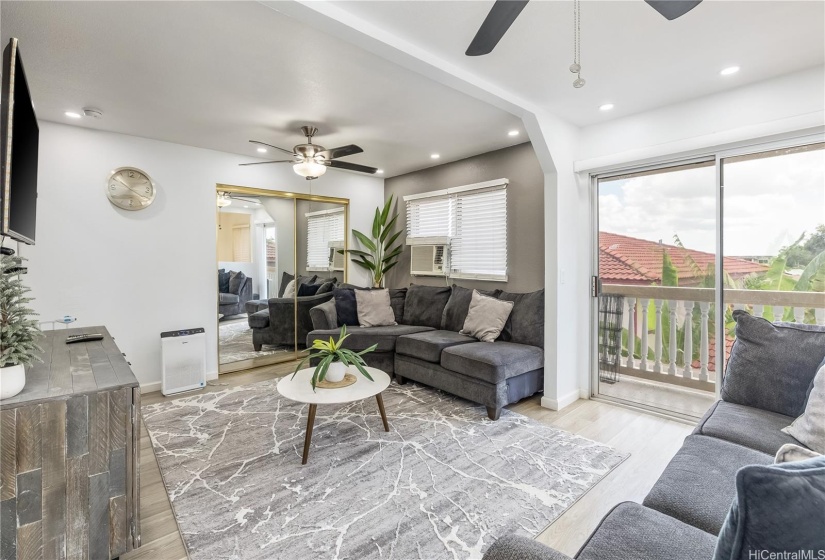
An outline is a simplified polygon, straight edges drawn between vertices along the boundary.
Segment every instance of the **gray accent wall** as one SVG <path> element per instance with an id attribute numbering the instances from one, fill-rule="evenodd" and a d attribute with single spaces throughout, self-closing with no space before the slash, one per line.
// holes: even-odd
<path id="1" fill-rule="evenodd" d="M 508 282 L 473 281 L 464 279 L 450 280 L 450 284 L 454 283 L 468 288 L 487 289 L 500 289 L 513 292 L 524 292 L 533 291 L 544 287 L 544 175 L 531 144 L 527 142 L 516 146 L 483 154 L 465 159 L 394 177 L 385 180 L 385 198 L 395 195 L 398 200 L 399 225 L 406 230 L 406 207 L 403 201 L 403 196 L 471 184 L 501 178 L 508 178 Z M 394 288 L 407 286 L 411 283 L 427 285 L 446 285 L 445 278 L 410 276 L 410 248 L 405 245 L 399 264 L 388 273 L 386 285 Z M 405 233 L 398 239 L 405 239 Z"/>

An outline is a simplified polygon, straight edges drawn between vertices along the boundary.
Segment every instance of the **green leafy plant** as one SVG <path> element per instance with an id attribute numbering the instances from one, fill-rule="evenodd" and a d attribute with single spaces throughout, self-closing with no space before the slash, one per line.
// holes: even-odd
<path id="1" fill-rule="evenodd" d="M 32 318 L 38 315 L 27 306 L 33 299 L 25 295 L 30 291 L 23 283 L 19 274 L 13 273 L 12 269 L 22 266 L 23 258 L 14 256 L 2 255 L 0 262 L 0 367 L 7 367 L 17 365 L 30 365 L 36 361 L 42 361 L 38 354 L 42 350 L 37 344 L 37 340 L 42 334 L 36 321 Z"/>
<path id="2" fill-rule="evenodd" d="M 370 237 L 357 230 L 353 230 L 353 234 L 361 245 L 362 249 L 351 249 L 346 251 L 352 257 L 353 262 L 370 272 L 374 287 L 382 287 L 385 274 L 396 265 L 403 250 L 402 244 L 392 247 L 403 231 L 393 232 L 399 214 L 392 210 L 394 197 L 390 196 L 383 208 L 376 208 Z M 344 253 L 343 249 L 340 253 Z"/>
<path id="3" fill-rule="evenodd" d="M 366 366 L 362 356 L 373 351 L 377 348 L 377 344 L 359 352 L 343 348 L 343 341 L 349 336 L 346 332 L 346 324 L 341 329 L 337 342 L 331 336 L 329 341 L 315 340 L 312 347 L 315 352 L 311 352 L 297 365 L 293 378 L 308 360 L 315 359 L 321 359 L 315 368 L 311 382 L 314 391 L 318 382 L 323 381 L 331 364 L 335 362 L 340 362 L 347 366 L 355 366 L 361 374 L 371 381 L 374 380 L 367 371 Z"/>

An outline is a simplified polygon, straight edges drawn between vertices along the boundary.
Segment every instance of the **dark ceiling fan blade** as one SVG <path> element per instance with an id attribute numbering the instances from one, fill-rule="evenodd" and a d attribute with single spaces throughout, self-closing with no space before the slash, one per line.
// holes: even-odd
<path id="1" fill-rule="evenodd" d="M 352 155 L 362 153 L 363 149 L 356 145 L 353 144 L 330 149 L 318 153 L 327 159 L 335 159 Z"/>
<path id="2" fill-rule="evenodd" d="M 672 20 L 677 19 L 691 10 L 701 3 L 701 0 L 644 0 L 647 3 L 668 20 Z"/>
<path id="3" fill-rule="evenodd" d="M 488 54 L 492 51 L 527 4 L 529 0 L 497 0 L 488 14 L 465 53 L 468 56 L 476 56 Z"/>
<path id="4" fill-rule="evenodd" d="M 252 143 L 265 146 L 293 155 L 295 155 L 293 151 L 285 149 L 266 143 L 259 141 L 251 140 L 248 142 Z"/>
<path id="5" fill-rule="evenodd" d="M 343 169 L 365 173 L 371 174 L 375 174 L 377 172 L 377 168 L 341 161 L 333 160 L 331 161 L 325 162 L 325 165 L 335 168 Z"/>
<path id="6" fill-rule="evenodd" d="M 255 162 L 247 163 L 242 163 L 238 165 L 243 166 L 258 165 L 262 164 L 281 163 L 287 162 L 290 163 L 296 163 L 295 160 L 274 160 L 272 161 Z"/>

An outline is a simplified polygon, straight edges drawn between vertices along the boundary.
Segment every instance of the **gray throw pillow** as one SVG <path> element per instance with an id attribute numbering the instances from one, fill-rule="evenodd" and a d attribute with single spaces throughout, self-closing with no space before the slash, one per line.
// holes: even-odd
<path id="1" fill-rule="evenodd" d="M 724 401 L 779 413 L 787 416 L 798 417 L 804 412 L 806 395 L 820 363 L 825 359 L 825 327 L 794 323 L 772 323 L 762 318 L 754 317 L 742 310 L 737 310 L 732 313 L 736 324 L 736 340 L 732 348 L 722 383 L 721 396 Z"/>
<path id="2" fill-rule="evenodd" d="M 389 289 L 391 304 L 395 317 L 395 321 L 399 324 L 403 324 L 403 321 L 407 288 L 402 288 L 398 289 Z"/>
<path id="3" fill-rule="evenodd" d="M 750 560 L 754 558 L 791 558 L 781 554 L 812 550 L 814 559 L 825 547 L 825 469 L 825 455 L 810 459 L 770 466 L 752 465 L 743 467 L 736 473 L 736 496 L 718 538 L 713 560 Z"/>
<path id="4" fill-rule="evenodd" d="M 441 329 L 458 332 L 463 328 L 469 309 L 474 290 L 455 285 L 452 286 L 452 292 L 442 314 Z M 488 291 L 479 289 L 479 293 L 496 299 L 502 290 L 496 290 Z"/>
<path id="5" fill-rule="evenodd" d="M 316 293 L 316 295 L 332 292 L 336 285 L 334 281 L 329 281 L 321 284 L 320 285 Z"/>
<path id="6" fill-rule="evenodd" d="M 238 295 L 246 277 L 244 273 L 240 271 L 233 271 L 230 273 L 229 286 L 229 293 L 233 294 Z"/>
<path id="7" fill-rule="evenodd" d="M 498 299 L 514 302 L 513 310 L 502 332 L 501 341 L 512 342 L 544 348 L 545 298 L 545 290 L 541 289 L 536 291 L 527 293 L 518 293 L 502 292 L 498 295 Z"/>
<path id="8" fill-rule="evenodd" d="M 483 342 L 494 342 L 499 336 L 513 308 L 513 302 L 499 300 L 493 297 L 485 296 L 474 289 L 466 320 L 460 333 L 474 337 Z"/>
<path id="9" fill-rule="evenodd" d="M 355 290 L 358 322 L 361 327 L 371 327 L 396 325 L 395 317 L 390 302 L 390 295 L 388 289 L 377 289 L 373 290 Z"/>
<path id="10" fill-rule="evenodd" d="M 805 445 L 812 450 L 821 454 L 825 454 L 825 361 L 823 361 L 816 374 L 813 383 L 813 387 L 808 397 L 804 412 L 789 426 L 781 430 Z"/>
<path id="11" fill-rule="evenodd" d="M 413 284 L 408 288 L 405 300 L 403 324 L 418 326 L 425 326 L 440 330 L 443 312 L 451 293 L 451 288 L 444 286 L 426 286 Z"/>
<path id="12" fill-rule="evenodd" d="M 283 272 L 282 277 L 279 288 L 278 297 L 281 298 L 289 296 L 285 296 L 285 292 L 287 287 L 292 280 L 294 280 L 294 275 L 287 272 Z M 294 296 L 294 289 L 293 294 Z"/>

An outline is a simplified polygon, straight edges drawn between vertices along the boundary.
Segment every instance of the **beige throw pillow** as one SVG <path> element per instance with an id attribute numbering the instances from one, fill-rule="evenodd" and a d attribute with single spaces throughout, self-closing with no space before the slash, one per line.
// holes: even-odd
<path id="1" fill-rule="evenodd" d="M 513 308 L 514 302 L 501 300 L 480 294 L 477 290 L 473 290 L 471 301 L 463 327 L 460 333 L 474 337 L 483 342 L 494 342 L 500 334 Z"/>
<path id="2" fill-rule="evenodd" d="M 815 452 L 825 455 L 825 362 L 823 362 L 813 381 L 813 386 L 808 398 L 804 412 L 789 426 L 781 430 L 796 439 Z"/>
<path id="3" fill-rule="evenodd" d="M 388 289 L 368 290 L 360 290 L 355 290 L 358 320 L 360 327 L 370 327 L 396 325 L 395 317 L 390 302 L 390 297 Z"/>
<path id="4" fill-rule="evenodd" d="M 817 453 L 806 448 L 795 444 L 787 443 L 782 446 L 778 451 L 775 457 L 774 464 L 780 464 L 784 463 L 804 460 L 820 456 L 821 454 Z"/>
<path id="5" fill-rule="evenodd" d="M 281 298 L 292 298 L 296 295 L 295 285 L 296 279 L 292 279 L 287 285 Z"/>

